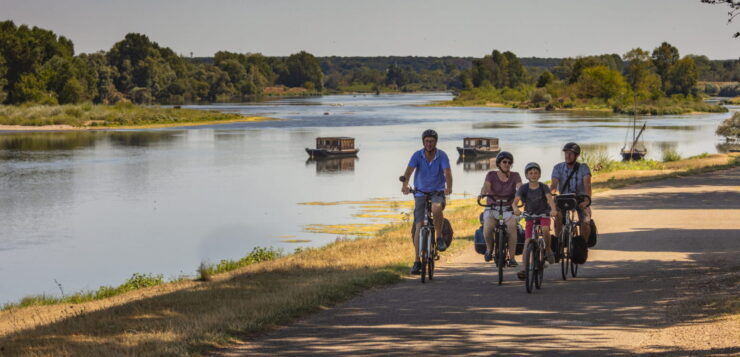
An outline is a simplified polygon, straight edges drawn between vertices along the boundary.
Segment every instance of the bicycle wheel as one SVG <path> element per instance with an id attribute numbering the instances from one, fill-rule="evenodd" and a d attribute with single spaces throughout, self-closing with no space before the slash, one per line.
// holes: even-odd
<path id="1" fill-rule="evenodd" d="M 577 264 L 573 262 L 571 257 L 571 259 L 569 259 L 570 270 L 571 276 L 575 278 L 577 276 L 578 268 L 578 264 Z M 572 252 L 574 236 L 572 234 L 570 237 L 569 248 L 569 252 Z"/>
<path id="2" fill-rule="evenodd" d="M 425 283 L 427 271 L 429 260 L 428 246 L 429 230 L 422 228 L 419 242 L 421 249 L 421 280 L 422 283 Z"/>
<path id="3" fill-rule="evenodd" d="M 535 256 L 536 263 L 536 267 L 535 286 L 537 289 L 541 289 L 544 273 L 544 263 L 545 259 L 544 254 L 544 246 L 537 244 L 537 252 Z"/>
<path id="4" fill-rule="evenodd" d="M 525 248 L 524 255 L 525 281 L 525 286 L 527 293 L 532 293 L 532 289 L 535 282 L 536 277 L 537 273 L 535 270 L 536 265 L 535 256 L 536 250 L 535 245 L 531 239 Z"/>
<path id="5" fill-rule="evenodd" d="M 559 245 L 560 255 L 561 271 L 562 279 L 567 281 L 568 265 L 568 253 L 566 248 L 568 231 L 567 228 L 563 227 L 561 234 L 559 238 Z"/>
<path id="6" fill-rule="evenodd" d="M 498 284 L 501 285 L 503 281 L 503 269 L 506 263 L 506 233 L 504 230 L 500 230 L 497 232 L 496 247 L 496 260 L 498 268 Z"/>
<path id="7" fill-rule="evenodd" d="M 430 255 L 429 253 L 428 266 L 428 279 L 431 280 L 433 279 L 433 276 L 435 264 L 435 259 L 437 258 L 436 249 L 436 245 L 431 242 L 434 242 L 434 237 L 432 236 L 429 241 L 430 242 L 429 249 Z"/>

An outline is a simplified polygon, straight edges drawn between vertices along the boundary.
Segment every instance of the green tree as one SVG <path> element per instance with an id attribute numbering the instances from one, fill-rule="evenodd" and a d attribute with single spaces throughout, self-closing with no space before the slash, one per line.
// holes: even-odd
<path id="1" fill-rule="evenodd" d="M 4 58 L 1 54 L 0 57 L 0 103 L 2 103 L 6 100 L 7 96 L 7 89 L 6 87 L 8 83 L 7 78 L 6 80 L 7 68 L 6 63 Z"/>
<path id="2" fill-rule="evenodd" d="M 601 98 L 607 100 L 613 98 L 617 98 L 626 94 L 628 86 L 624 78 L 619 72 L 609 69 L 603 65 L 589 67 L 584 69 L 577 83 L 579 91 L 581 97 L 592 98 Z"/>
<path id="3" fill-rule="evenodd" d="M 640 48 L 634 48 L 625 54 L 624 58 L 627 63 L 626 78 L 632 90 L 642 99 L 652 98 L 656 99 L 661 96 L 662 81 L 658 75 L 653 71 L 652 62 L 649 52 L 645 51 Z"/>
<path id="4" fill-rule="evenodd" d="M 735 140 L 740 139 L 740 112 L 734 112 L 733 116 L 723 121 L 718 127 L 715 133 L 720 136 L 724 136 L 726 138 Z"/>
<path id="5" fill-rule="evenodd" d="M 555 81 L 556 79 L 555 75 L 550 72 L 551 71 L 545 70 L 538 78 L 536 86 L 538 88 L 542 88 Z"/>
<path id="6" fill-rule="evenodd" d="M 678 61 L 672 66 L 670 67 L 666 77 L 665 87 L 667 88 L 666 93 L 670 95 L 675 94 L 691 95 L 694 94 L 698 76 L 696 65 L 692 57 L 685 57 Z"/>
<path id="7" fill-rule="evenodd" d="M 85 95 L 85 91 L 83 87 L 79 81 L 75 78 L 69 78 L 63 87 L 58 96 L 58 100 L 60 104 L 71 104 L 78 103 L 84 99 Z"/>
<path id="8" fill-rule="evenodd" d="M 652 55 L 653 64 L 656 68 L 656 72 L 662 79 L 664 91 L 666 88 L 665 84 L 670 67 L 674 65 L 679 59 L 679 53 L 677 48 L 664 41 L 661 45 L 653 50 Z"/>
<path id="9" fill-rule="evenodd" d="M 323 90 L 323 73 L 317 59 L 312 54 L 302 51 L 291 55 L 286 59 L 285 64 L 287 71 L 281 75 L 280 79 L 281 83 L 291 87 L 297 87 L 302 86 L 307 82 L 311 82 L 315 84 L 317 90 L 319 91 Z"/>

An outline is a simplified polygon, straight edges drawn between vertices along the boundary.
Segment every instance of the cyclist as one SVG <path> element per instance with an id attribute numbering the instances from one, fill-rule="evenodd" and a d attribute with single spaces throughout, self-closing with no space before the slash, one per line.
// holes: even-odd
<path id="1" fill-rule="evenodd" d="M 521 186 L 522 182 L 520 175 L 516 172 L 510 171 L 513 164 L 513 156 L 510 152 L 502 151 L 496 156 L 496 165 L 499 170 L 488 172 L 481 190 L 481 195 L 491 195 L 497 200 L 507 200 L 504 215 L 509 240 L 508 245 L 510 258 L 507 265 L 511 267 L 518 266 L 515 258 L 515 254 L 517 238 L 517 220 L 512 213 L 513 210 L 511 205 L 515 197 L 516 190 Z M 493 241 L 494 237 L 493 233 L 497 220 L 498 212 L 494 209 L 486 209 L 484 216 L 484 237 L 486 241 L 486 251 L 484 255 L 484 260 L 488 262 L 492 260 Z"/>
<path id="2" fill-rule="evenodd" d="M 562 194 L 572 193 L 577 194 L 584 194 L 590 197 L 592 193 L 591 178 L 591 173 L 587 164 L 583 163 L 578 163 L 577 159 L 581 152 L 580 146 L 572 141 L 563 146 L 564 157 L 565 161 L 554 166 L 552 174 L 552 180 L 550 188 L 552 194 L 558 192 Z M 580 231 L 583 238 L 587 240 L 590 235 L 591 227 L 590 228 L 591 212 L 588 200 L 578 203 L 577 212 L 580 223 Z M 563 212 L 558 211 L 555 221 L 555 234 L 559 236 L 562 226 L 563 216 Z"/>
<path id="3" fill-rule="evenodd" d="M 411 157 L 404 175 L 406 179 L 402 185 L 402 193 L 407 195 L 410 191 L 408 184 L 411 175 L 415 170 L 414 183 L 417 190 L 428 192 L 443 191 L 444 195 L 439 194 L 431 196 L 434 229 L 438 238 L 441 233 L 443 224 L 443 211 L 445 207 L 445 196 L 452 193 L 452 176 L 448 157 L 444 151 L 437 149 L 438 133 L 430 128 L 422 133 L 423 148 L 415 152 Z M 417 192 L 415 196 L 414 222 L 415 230 L 413 237 L 415 261 L 410 274 L 420 274 L 421 264 L 418 255 L 419 234 L 423 223 L 426 204 L 426 197 L 421 193 Z M 447 248 L 443 239 L 437 239 L 438 250 L 443 251 Z"/>
<path id="4" fill-rule="evenodd" d="M 552 217 L 556 217 L 557 211 L 551 192 L 545 184 L 538 181 L 541 175 L 541 169 L 538 163 L 532 162 L 525 165 L 525 175 L 529 182 L 523 185 L 518 189 L 512 206 L 514 207 L 514 215 L 519 216 L 521 212 L 518 207 L 519 202 L 522 201 L 525 207 L 525 212 L 532 215 L 541 215 L 548 214 Z M 555 264 L 555 258 L 551 248 L 551 240 L 549 232 L 550 218 L 540 218 L 540 225 L 546 245 L 546 255 L 547 261 L 551 264 Z M 525 240 L 524 247 L 526 247 L 533 234 L 532 229 L 534 222 L 531 220 L 527 220 L 525 230 Z M 517 274 L 522 280 L 525 275 L 525 271 L 523 270 Z"/>

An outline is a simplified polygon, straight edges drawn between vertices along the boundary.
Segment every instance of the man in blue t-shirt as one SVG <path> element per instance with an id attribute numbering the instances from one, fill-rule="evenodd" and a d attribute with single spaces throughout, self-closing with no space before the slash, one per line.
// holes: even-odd
<path id="1" fill-rule="evenodd" d="M 436 148 L 438 134 L 433 130 L 429 129 L 422 133 L 423 148 L 412 155 L 404 175 L 405 179 L 402 185 L 402 193 L 407 195 L 410 191 L 408 184 L 411 175 L 415 170 L 414 181 L 415 188 L 420 191 L 431 192 L 441 191 L 444 193 L 431 196 L 434 227 L 437 237 L 441 235 L 444 217 L 443 212 L 445 205 L 445 196 L 452 193 L 452 178 L 449 160 L 445 152 Z M 418 254 L 419 235 L 424 219 L 426 201 L 424 194 L 417 192 L 415 196 L 414 222 L 415 228 L 415 233 L 412 237 L 415 249 L 415 261 L 410 274 L 420 274 L 421 266 Z M 437 239 L 437 246 L 440 251 L 446 250 L 444 239 Z"/>

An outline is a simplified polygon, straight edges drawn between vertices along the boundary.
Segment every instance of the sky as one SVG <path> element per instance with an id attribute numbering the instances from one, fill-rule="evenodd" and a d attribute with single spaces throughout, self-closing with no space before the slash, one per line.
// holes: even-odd
<path id="1" fill-rule="evenodd" d="M 157 43 L 185 56 L 210 56 L 221 50 L 245 53 L 261 53 L 268 56 L 284 56 L 304 50 L 318 56 L 464 56 L 481 57 L 495 49 L 514 52 L 518 57 L 570 57 L 611 53 L 623 54 L 635 47 L 651 50 L 665 40 L 677 47 L 681 54 L 701 54 L 713 59 L 736 59 L 740 57 L 740 38 L 733 39 L 731 35 L 740 30 L 740 18 L 727 25 L 727 5 L 704 5 L 698 0 L 624 0 L 616 1 L 594 0 L 530 0 L 526 1 L 470 0 L 445 1 L 431 0 L 304 0 L 171 0 L 0 0 L 0 19 L 49 29 L 72 40 L 77 53 L 108 50 L 130 32 L 143 33 Z"/>

